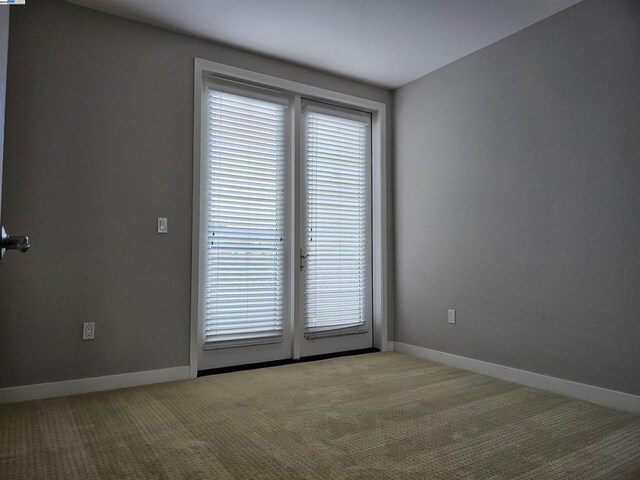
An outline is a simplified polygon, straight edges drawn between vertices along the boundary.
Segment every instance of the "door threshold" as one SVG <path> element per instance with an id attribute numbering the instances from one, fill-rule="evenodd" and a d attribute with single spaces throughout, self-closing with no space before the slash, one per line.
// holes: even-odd
<path id="1" fill-rule="evenodd" d="M 264 362 L 224 367 L 209 369 L 198 371 L 197 377 L 201 377 L 206 376 L 241 371 L 258 369 L 306 362 L 315 361 L 333 358 L 379 352 L 380 350 L 374 347 L 370 348 L 361 349 L 317 355 L 302 357 L 298 360 L 290 359 L 286 359 Z"/>

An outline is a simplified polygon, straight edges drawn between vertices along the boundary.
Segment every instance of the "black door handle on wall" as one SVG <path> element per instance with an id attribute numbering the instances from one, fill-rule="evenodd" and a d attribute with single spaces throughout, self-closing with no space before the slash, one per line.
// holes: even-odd
<path id="1" fill-rule="evenodd" d="M 4 226 L 0 226 L 0 259 L 3 258 L 7 250 L 18 250 L 22 252 L 27 252 L 30 247 L 30 242 L 28 236 L 16 236 L 7 234 Z"/>

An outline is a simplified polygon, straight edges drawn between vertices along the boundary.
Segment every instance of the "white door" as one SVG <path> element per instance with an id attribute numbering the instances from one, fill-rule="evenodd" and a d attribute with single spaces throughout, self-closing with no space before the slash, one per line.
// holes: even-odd
<path id="1" fill-rule="evenodd" d="M 4 135 L 5 109 L 6 93 L 7 67 L 8 46 L 9 38 L 9 6 L 0 6 L 0 221 L 1 219 L 2 185 L 3 167 Z"/>
<path id="2" fill-rule="evenodd" d="M 305 102 L 300 117 L 293 120 L 293 96 L 216 80 L 204 81 L 202 112 L 199 320 L 200 334 L 198 370 L 291 359 L 295 350 L 306 356 L 372 347 L 370 207 L 370 118 L 369 114 Z M 302 269 L 295 271 L 293 246 L 303 245 Z M 294 121 L 301 130 L 302 148 L 293 148 Z M 300 165 L 299 185 L 294 184 L 294 164 Z M 296 191 L 300 191 L 301 205 L 293 205 Z M 293 151 L 302 151 L 301 159 L 294 159 Z M 302 219 L 299 225 L 294 225 L 294 218 Z M 294 349 L 294 337 L 300 347 Z M 301 292 L 298 299 L 292 292 Z"/>
<path id="3" fill-rule="evenodd" d="M 2 204 L 1 206 L 2 194 L 3 160 L 4 144 L 6 88 L 7 72 L 7 61 L 9 37 L 9 5 L 0 6 L 0 260 L 4 257 L 8 250 L 17 250 L 23 252 L 28 250 L 30 245 L 28 237 L 24 236 L 9 235 L 2 224 Z"/>
<path id="4" fill-rule="evenodd" d="M 203 132 L 201 186 L 201 250 L 200 314 L 201 346 L 199 353 L 198 369 L 203 370 L 235 365 L 258 363 L 291 358 L 292 338 L 289 280 L 291 241 L 288 207 L 290 167 L 290 100 L 286 97 L 255 89 L 249 89 L 218 82 L 205 83 L 203 95 Z"/>
<path id="5" fill-rule="evenodd" d="M 301 306 L 304 331 L 302 337 L 301 356 L 310 356 L 372 347 L 372 280 L 371 241 L 371 119 L 369 114 L 306 101 L 303 107 L 302 218 L 301 235 L 302 245 Z"/>

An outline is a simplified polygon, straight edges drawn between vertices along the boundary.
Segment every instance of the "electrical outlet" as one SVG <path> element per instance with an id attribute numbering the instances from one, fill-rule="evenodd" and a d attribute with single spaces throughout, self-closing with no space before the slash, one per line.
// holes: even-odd
<path id="1" fill-rule="evenodd" d="M 448 312 L 448 323 L 451 324 L 455 324 L 456 322 L 456 313 L 454 309 L 449 309 Z"/>
<path id="2" fill-rule="evenodd" d="M 83 340 L 93 340 L 95 337 L 95 322 L 85 322 L 83 325 Z"/>
<path id="3" fill-rule="evenodd" d="M 168 219 L 165 217 L 158 217 L 157 220 L 157 232 L 160 234 L 164 234 L 168 233 Z"/>

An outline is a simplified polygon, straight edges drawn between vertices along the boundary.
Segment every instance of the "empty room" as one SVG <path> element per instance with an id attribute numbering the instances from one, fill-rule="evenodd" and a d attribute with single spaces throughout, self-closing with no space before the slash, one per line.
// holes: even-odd
<path id="1" fill-rule="evenodd" d="M 612 480 L 640 479 L 640 0 L 0 0 L 0 480 L 183 479 Z"/>

